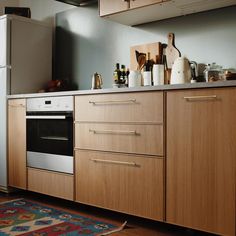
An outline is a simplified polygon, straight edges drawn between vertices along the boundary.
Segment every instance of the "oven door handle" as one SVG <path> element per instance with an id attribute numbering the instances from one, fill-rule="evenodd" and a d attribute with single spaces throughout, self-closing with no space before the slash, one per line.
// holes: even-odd
<path id="1" fill-rule="evenodd" d="M 37 115 L 26 115 L 26 119 L 66 119 L 67 117 L 68 116 L 58 115 L 46 115 L 48 116 L 44 115 L 43 116 Z"/>

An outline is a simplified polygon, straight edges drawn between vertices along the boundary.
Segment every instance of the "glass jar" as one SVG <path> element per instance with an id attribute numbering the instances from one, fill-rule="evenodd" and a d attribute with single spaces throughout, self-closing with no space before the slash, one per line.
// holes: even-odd
<path id="1" fill-rule="evenodd" d="M 204 77 L 206 82 L 212 82 L 217 81 L 224 80 L 224 72 L 222 68 L 222 66 L 215 64 L 217 63 L 214 63 L 206 65 L 206 67 L 203 73 L 204 73 Z"/>

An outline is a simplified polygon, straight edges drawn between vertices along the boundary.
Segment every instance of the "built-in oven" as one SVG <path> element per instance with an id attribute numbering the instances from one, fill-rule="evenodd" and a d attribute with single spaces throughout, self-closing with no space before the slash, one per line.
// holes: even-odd
<path id="1" fill-rule="evenodd" d="M 31 98 L 27 99 L 26 128 L 27 126 L 27 166 L 30 167 L 73 174 L 73 165 L 74 161 L 73 156 L 73 96 L 59 96 L 57 97 L 53 97 Z"/>

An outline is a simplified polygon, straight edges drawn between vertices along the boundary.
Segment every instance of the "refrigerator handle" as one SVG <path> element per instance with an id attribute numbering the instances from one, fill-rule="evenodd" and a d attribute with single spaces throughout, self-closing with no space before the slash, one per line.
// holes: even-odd
<path id="1" fill-rule="evenodd" d="M 4 65 L 6 66 L 0 65 L 0 69 L 4 68 L 11 69 L 11 65 Z"/>

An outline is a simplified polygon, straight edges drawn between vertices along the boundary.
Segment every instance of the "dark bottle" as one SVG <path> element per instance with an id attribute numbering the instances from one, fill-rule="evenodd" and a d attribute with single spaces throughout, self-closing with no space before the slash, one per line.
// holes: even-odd
<path id="1" fill-rule="evenodd" d="M 120 81 L 120 83 L 124 84 L 126 79 L 126 74 L 125 65 L 121 65 Z"/>
<path id="2" fill-rule="evenodd" d="M 147 71 L 152 71 L 153 65 L 153 63 L 154 65 L 153 60 L 150 59 L 150 52 L 148 52 L 147 55 L 147 59 L 145 64 L 146 70 Z"/>
<path id="3" fill-rule="evenodd" d="M 116 63 L 116 68 L 113 73 L 113 79 L 115 84 L 119 84 L 120 83 L 120 79 L 121 73 L 119 66 L 120 67 L 119 63 Z"/>
<path id="4" fill-rule="evenodd" d="M 128 67 L 126 71 L 126 76 L 129 77 L 130 72 Z"/>
<path id="5" fill-rule="evenodd" d="M 125 83 L 128 88 L 128 80 L 130 72 L 128 67 L 126 71 Z"/>

